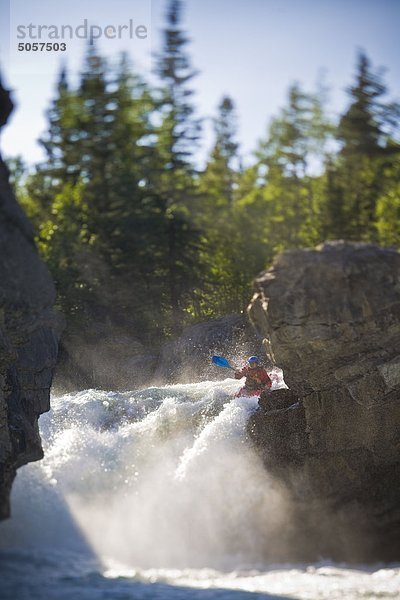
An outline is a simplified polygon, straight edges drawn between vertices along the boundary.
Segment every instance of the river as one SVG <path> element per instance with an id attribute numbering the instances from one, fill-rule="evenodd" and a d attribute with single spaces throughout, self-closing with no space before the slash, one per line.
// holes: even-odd
<path id="1" fill-rule="evenodd" d="M 12 493 L 13 518 L 0 524 L 0 596 L 1 600 L 197 599 L 244 599 L 273 598 L 348 600 L 400 598 L 400 565 L 355 565 L 333 564 L 325 557 L 315 564 L 290 563 L 284 558 L 289 554 L 283 533 L 287 524 L 288 505 L 281 488 L 267 473 L 246 436 L 246 425 L 249 417 L 257 408 L 257 398 L 232 399 L 239 385 L 235 380 L 157 387 L 131 392 L 88 390 L 52 398 L 52 411 L 39 419 L 46 458 L 19 469 Z"/>

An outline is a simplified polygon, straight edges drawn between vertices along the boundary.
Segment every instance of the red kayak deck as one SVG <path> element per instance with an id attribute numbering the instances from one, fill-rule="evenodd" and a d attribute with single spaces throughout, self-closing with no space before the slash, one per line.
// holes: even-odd
<path id="1" fill-rule="evenodd" d="M 250 390 L 244 387 L 242 387 L 235 395 L 235 397 L 250 397 L 255 396 L 259 397 L 261 393 L 266 389 L 264 388 L 256 390 Z"/>

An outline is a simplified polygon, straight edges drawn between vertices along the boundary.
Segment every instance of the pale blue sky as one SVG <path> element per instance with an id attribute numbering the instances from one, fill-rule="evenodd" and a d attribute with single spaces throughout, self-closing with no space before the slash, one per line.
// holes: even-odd
<path id="1" fill-rule="evenodd" d="M 345 88 L 352 82 L 357 48 L 365 49 L 375 67 L 387 67 L 385 78 L 393 98 L 400 99 L 400 0 L 186 0 L 184 22 L 191 40 L 190 49 L 193 64 L 201 73 L 192 84 L 196 90 L 196 102 L 199 116 L 212 117 L 222 94 L 230 94 L 236 102 L 240 128 L 239 136 L 243 152 L 248 155 L 255 147 L 258 139 L 264 136 L 270 119 L 284 102 L 288 86 L 297 79 L 308 90 L 314 89 L 319 75 L 325 72 L 325 81 L 331 88 L 331 109 L 336 114 L 346 106 Z M 86 17 L 90 23 L 102 26 L 127 23 L 131 17 L 135 24 L 150 23 L 148 40 L 139 42 L 135 40 L 101 40 L 100 49 L 111 58 L 122 49 L 128 50 L 142 72 L 148 74 L 152 67 L 151 49 L 158 50 L 166 0 L 115 0 L 102 3 L 98 0 L 11 0 L 11 11 L 8 15 L 9 0 L 0 0 L 1 12 L 0 62 L 6 83 L 14 89 L 18 107 L 11 124 L 4 131 L 1 142 L 2 153 L 9 155 L 22 154 L 29 163 L 41 158 L 41 150 L 35 141 L 46 126 L 44 113 L 54 92 L 54 85 L 60 66 L 60 54 L 16 53 L 16 24 L 36 23 L 80 24 Z M 79 70 L 84 44 L 82 40 L 67 41 L 68 49 L 64 57 L 70 70 L 75 73 Z M 11 48 L 8 53 L 7 32 Z"/>

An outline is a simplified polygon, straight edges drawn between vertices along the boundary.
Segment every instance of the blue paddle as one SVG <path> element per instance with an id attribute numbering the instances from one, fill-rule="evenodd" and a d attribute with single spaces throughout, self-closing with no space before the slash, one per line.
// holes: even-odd
<path id="1" fill-rule="evenodd" d="M 216 365 L 220 367 L 232 369 L 232 370 L 236 371 L 236 369 L 230 365 L 230 364 L 227 359 L 217 355 L 214 355 L 212 358 L 212 362 Z"/>

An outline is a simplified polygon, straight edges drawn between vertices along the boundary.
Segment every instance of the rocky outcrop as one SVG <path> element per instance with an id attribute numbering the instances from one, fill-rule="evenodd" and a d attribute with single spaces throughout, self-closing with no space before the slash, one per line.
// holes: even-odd
<path id="1" fill-rule="evenodd" d="M 266 395 L 260 402 L 260 408 L 249 424 L 251 434 L 268 467 L 290 490 L 298 524 L 302 523 L 302 549 L 309 547 L 309 554 L 348 560 L 400 560 L 400 254 L 394 250 L 378 248 L 371 245 L 338 242 L 326 244 L 316 250 L 288 251 L 279 256 L 271 269 L 257 278 L 255 295 L 249 308 L 250 316 L 260 334 L 268 338 L 274 360 L 283 370 L 289 389 Z"/>
<path id="2" fill-rule="evenodd" d="M 61 323 L 60 318 L 52 309 L 55 299 L 54 285 L 47 270 L 40 260 L 34 244 L 31 226 L 17 203 L 8 181 L 8 170 L 0 158 L 0 519 L 9 516 L 9 492 L 18 467 L 32 461 L 40 459 L 43 455 L 38 428 L 38 416 L 49 409 L 49 390 L 57 354 L 57 342 Z M 0 84 L 0 124 L 4 124 L 11 110 L 10 97 Z"/>
<path id="3" fill-rule="evenodd" d="M 157 357 L 146 353 L 144 346 L 134 336 L 125 331 L 121 331 L 107 323 L 91 322 L 83 331 L 73 327 L 68 328 L 61 340 L 59 358 L 54 380 L 54 388 L 57 393 L 80 389 L 95 388 L 112 390 L 133 389 L 144 386 L 150 382 L 154 371 Z"/>

